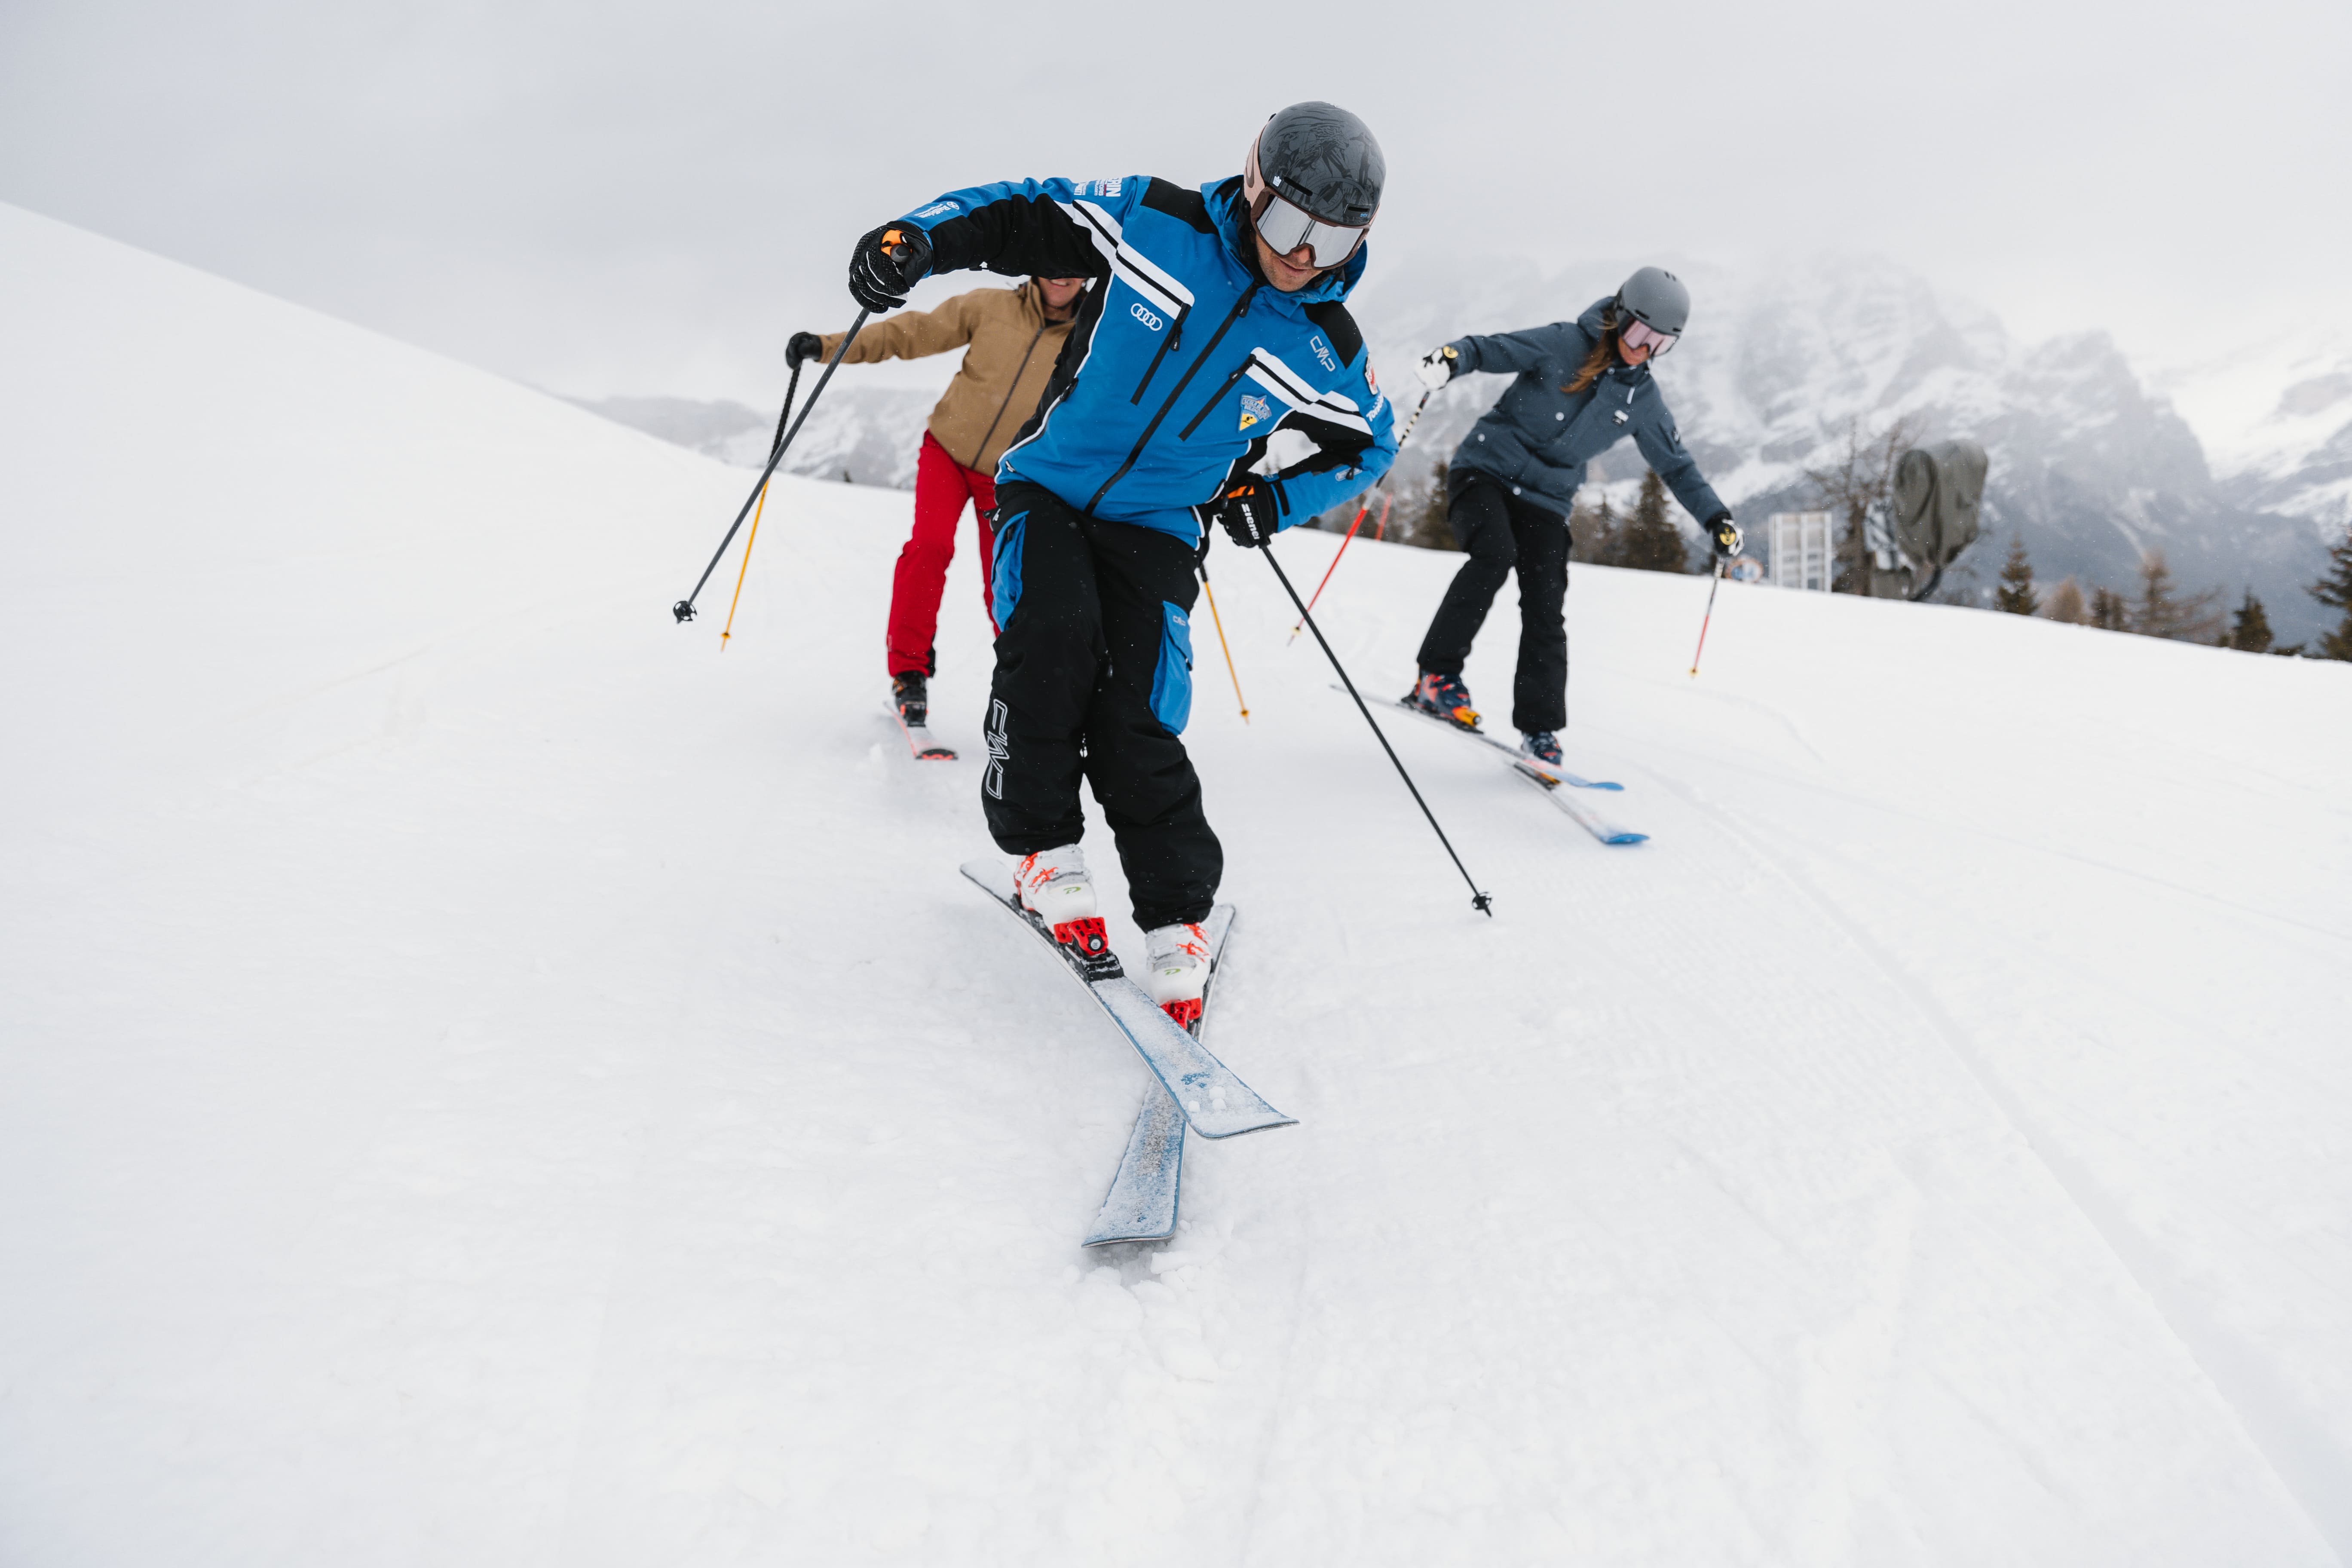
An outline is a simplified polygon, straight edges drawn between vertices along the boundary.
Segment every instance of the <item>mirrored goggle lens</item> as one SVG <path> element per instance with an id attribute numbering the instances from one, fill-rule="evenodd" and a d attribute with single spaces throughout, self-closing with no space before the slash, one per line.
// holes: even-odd
<path id="1" fill-rule="evenodd" d="M 1666 353 L 1677 341 L 1678 335 L 1660 332 L 1636 319 L 1622 331 L 1622 341 L 1629 350 L 1650 349 L 1650 357 L 1654 358 Z"/>
<path id="2" fill-rule="evenodd" d="M 1312 265 L 1319 268 L 1333 267 L 1346 260 L 1360 242 L 1365 229 L 1324 223 L 1279 195 L 1268 194 L 1264 209 L 1256 220 L 1256 231 L 1277 254 L 1287 257 L 1303 245 L 1312 246 Z"/>

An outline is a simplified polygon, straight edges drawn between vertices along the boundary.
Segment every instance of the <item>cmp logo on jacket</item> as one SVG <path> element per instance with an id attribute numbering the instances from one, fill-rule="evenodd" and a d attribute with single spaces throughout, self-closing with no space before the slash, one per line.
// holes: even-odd
<path id="1" fill-rule="evenodd" d="M 1336 372 L 1340 367 L 1329 346 L 1319 334 L 1310 336 L 1308 340 L 1309 348 L 1322 366 L 1328 372 Z"/>
<path id="2" fill-rule="evenodd" d="M 1272 410 L 1268 399 L 1245 393 L 1241 399 L 1242 410 L 1237 429 L 1246 430 L 1262 422 L 1272 420 Z"/>

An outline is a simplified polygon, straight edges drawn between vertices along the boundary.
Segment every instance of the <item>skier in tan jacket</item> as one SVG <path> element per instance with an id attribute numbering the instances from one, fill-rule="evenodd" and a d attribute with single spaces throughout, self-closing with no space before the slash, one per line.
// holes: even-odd
<path id="1" fill-rule="evenodd" d="M 963 363 L 930 415 L 919 453 L 912 531 L 896 566 L 886 647 L 894 702 L 909 725 L 927 722 L 927 679 L 935 672 L 934 641 L 940 605 L 962 511 L 970 501 L 977 517 L 984 614 L 992 601 L 993 475 L 998 460 L 1038 405 L 1088 279 L 1033 278 L 1015 289 L 983 288 L 954 297 L 932 310 L 868 321 L 845 358 L 848 363 L 920 358 L 963 347 Z M 801 332 L 789 341 L 787 358 L 794 367 L 811 358 L 829 361 L 843 335 Z"/>

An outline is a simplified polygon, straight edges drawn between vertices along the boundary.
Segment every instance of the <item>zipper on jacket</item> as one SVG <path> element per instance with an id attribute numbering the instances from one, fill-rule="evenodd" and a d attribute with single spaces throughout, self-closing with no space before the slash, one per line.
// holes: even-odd
<path id="1" fill-rule="evenodd" d="M 1130 400 L 1131 405 L 1138 405 L 1167 353 L 1180 346 L 1181 332 L 1192 306 L 1186 304 L 1179 309 L 1168 332 L 1150 363 Z"/>
<path id="2" fill-rule="evenodd" d="M 1227 316 L 1150 421 L 1123 462 L 1080 510 L 1091 513 L 1103 496 L 1134 467 L 1153 434 L 1206 360 L 1212 355 L 1232 325 L 1244 316 L 1263 281 L 1254 279 Z"/>
<path id="3" fill-rule="evenodd" d="M 1246 358 L 1223 384 L 1179 435 L 1180 441 L 1188 440 L 1190 437 L 1234 388 L 1249 369 L 1252 362 Z"/>
<path id="4" fill-rule="evenodd" d="M 1012 398 L 1018 391 L 1021 377 L 1036 347 L 1051 322 L 1042 321 L 1026 350 L 1013 379 L 1013 383 L 972 455 L 974 464 L 984 454 L 985 448 Z M 961 464 L 968 471 L 974 471 L 972 463 Z"/>

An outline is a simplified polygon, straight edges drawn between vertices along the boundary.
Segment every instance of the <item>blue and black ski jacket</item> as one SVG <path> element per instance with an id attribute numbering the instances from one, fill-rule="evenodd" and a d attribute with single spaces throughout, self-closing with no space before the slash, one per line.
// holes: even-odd
<path id="1" fill-rule="evenodd" d="M 1367 264 L 1367 247 L 1295 294 L 1277 290 L 1259 275 L 1235 177 L 1194 190 L 1147 176 L 1078 182 L 1058 179 L 997 184 L 950 192 L 897 221 L 927 232 L 935 272 L 980 268 L 1013 275 L 1095 278 L 1038 409 L 1000 462 L 997 482 L 1034 482 L 1086 513 L 1201 541 L 1206 509 L 1228 482 L 1260 459 L 1275 429 L 1304 431 L 1318 453 L 1273 475 L 1286 529 L 1365 489 L 1387 470 L 1396 452 L 1391 404 L 1377 388 L 1360 335 L 1343 302 Z"/>
<path id="2" fill-rule="evenodd" d="M 1516 374 L 1516 379 L 1457 447 L 1450 466 L 1493 475 L 1538 505 L 1568 514 L 1591 459 L 1627 435 L 1685 508 L 1703 523 L 1727 510 L 1679 439 L 1675 421 L 1647 363 L 1636 368 L 1615 363 L 1580 393 L 1565 388 L 1604 334 L 1603 312 L 1612 300 L 1595 301 L 1579 319 L 1507 333 L 1463 337 L 1453 343 L 1467 370 Z"/>

